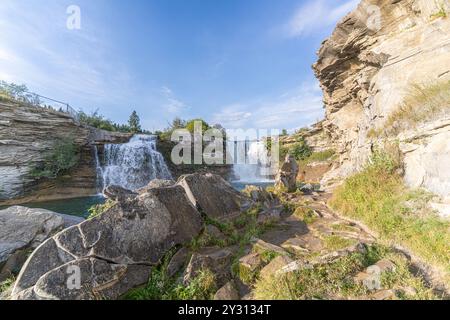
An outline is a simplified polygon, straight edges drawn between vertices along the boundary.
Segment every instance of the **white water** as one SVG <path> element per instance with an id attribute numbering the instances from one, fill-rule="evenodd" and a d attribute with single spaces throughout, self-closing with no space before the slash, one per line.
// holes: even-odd
<path id="1" fill-rule="evenodd" d="M 236 182 L 243 183 L 268 183 L 273 182 L 273 177 L 271 174 L 271 160 L 268 154 L 264 141 L 247 142 L 243 141 L 236 142 L 238 143 L 230 142 L 228 144 L 228 152 L 230 152 L 234 159 L 233 171 L 236 178 Z"/>
<path id="2" fill-rule="evenodd" d="M 98 166 L 103 183 L 103 188 L 112 185 L 117 185 L 130 190 L 138 189 L 145 186 L 153 179 L 172 179 L 172 176 L 167 166 L 161 153 L 156 150 L 156 137 L 148 135 L 134 135 L 128 143 L 122 144 L 111 144 L 105 145 L 104 156 L 104 166 Z"/>

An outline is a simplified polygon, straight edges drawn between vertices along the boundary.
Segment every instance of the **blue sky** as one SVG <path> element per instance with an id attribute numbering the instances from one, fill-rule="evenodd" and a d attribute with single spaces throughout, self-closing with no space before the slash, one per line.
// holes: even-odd
<path id="1" fill-rule="evenodd" d="M 90 112 L 95 110 L 117 122 L 125 122 L 133 109 L 137 110 L 144 128 L 151 130 L 164 128 L 170 120 L 177 116 L 187 119 L 201 117 L 211 123 L 220 123 L 229 128 L 283 128 L 292 129 L 313 123 L 323 117 L 322 95 L 311 68 L 316 59 L 316 53 L 322 41 L 330 35 L 337 21 L 358 5 L 358 0 L 157 0 L 149 1 L 89 0 L 0 0 L 0 79 L 25 84 L 33 91 L 68 102 L 75 108 Z M 81 10 L 81 30 L 69 30 L 66 26 L 68 15 L 66 11 L 69 5 L 77 5 Z"/>

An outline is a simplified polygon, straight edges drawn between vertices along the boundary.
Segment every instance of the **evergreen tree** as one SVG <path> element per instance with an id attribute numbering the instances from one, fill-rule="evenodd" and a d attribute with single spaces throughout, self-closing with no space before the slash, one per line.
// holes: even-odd
<path id="1" fill-rule="evenodd" d="M 142 132 L 142 130 L 140 124 L 140 119 L 136 111 L 133 111 L 128 121 L 128 124 L 132 133 L 138 133 Z"/>

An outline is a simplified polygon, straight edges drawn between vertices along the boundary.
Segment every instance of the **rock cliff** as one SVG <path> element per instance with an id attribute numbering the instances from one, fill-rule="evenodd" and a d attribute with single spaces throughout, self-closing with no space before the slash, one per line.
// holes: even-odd
<path id="1" fill-rule="evenodd" d="M 116 143 L 128 141 L 130 136 L 126 134 L 114 134 L 78 124 L 70 115 L 52 110 L 19 104 L 0 102 L 0 204 L 18 203 L 28 201 L 58 199 L 96 194 L 96 178 L 94 145 L 101 145 L 107 143 Z M 80 160 L 76 167 L 65 175 L 51 180 L 37 179 L 31 174 L 31 170 L 44 159 L 45 153 L 52 148 L 56 140 L 66 137 L 73 138 L 80 151 Z"/>
<path id="2" fill-rule="evenodd" d="M 381 129 L 392 113 L 396 111 L 409 93 L 412 85 L 442 83 L 450 80 L 450 20 L 447 16 L 450 9 L 449 1 L 411 0 L 363 0 L 356 9 L 339 22 L 333 33 L 322 45 L 318 53 L 319 58 L 313 68 L 323 90 L 326 115 L 323 125 L 323 132 L 339 155 L 338 163 L 325 177 L 323 182 L 338 181 L 361 168 L 366 162 L 379 137 L 371 137 L 370 131 Z M 444 163 L 450 163 L 449 141 L 450 127 L 450 110 L 435 118 L 419 125 L 410 132 L 401 131 L 391 139 L 400 141 L 400 147 L 405 157 L 405 181 L 412 186 L 424 187 L 444 197 L 450 196 L 450 173 L 448 165 L 444 168 Z"/>

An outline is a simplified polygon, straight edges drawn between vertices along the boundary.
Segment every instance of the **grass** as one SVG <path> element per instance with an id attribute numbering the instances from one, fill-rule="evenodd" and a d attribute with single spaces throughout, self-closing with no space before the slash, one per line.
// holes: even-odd
<path id="1" fill-rule="evenodd" d="M 88 209 L 89 216 L 88 219 L 91 219 L 100 215 L 108 210 L 113 207 L 116 203 L 116 202 L 110 199 L 108 199 L 105 203 L 101 204 L 97 204 L 92 206 Z"/>
<path id="2" fill-rule="evenodd" d="M 349 247 L 354 244 L 355 244 L 355 240 L 351 239 L 344 238 L 337 235 L 328 235 L 323 238 L 323 240 L 325 245 L 327 249 L 334 251 L 334 250 L 338 250 L 343 249 Z"/>
<path id="3" fill-rule="evenodd" d="M 311 163 L 318 162 L 322 162 L 327 161 L 331 159 L 335 156 L 335 151 L 331 149 L 327 150 L 326 150 L 319 152 L 313 152 L 310 156 L 303 160 L 299 161 L 300 166 L 305 166 Z"/>
<path id="4" fill-rule="evenodd" d="M 399 133 L 405 130 L 414 128 L 419 124 L 437 118 L 443 113 L 450 110 L 450 81 L 431 84 L 412 85 L 407 96 L 397 110 L 389 115 L 383 127 L 379 129 L 370 129 L 367 135 L 370 138 L 395 136 Z"/>
<path id="5" fill-rule="evenodd" d="M 444 3 L 436 1 L 435 2 L 436 4 L 439 9 L 439 11 L 435 13 L 430 16 L 430 20 L 434 20 L 440 18 L 447 18 L 448 15 Z"/>
<path id="6" fill-rule="evenodd" d="M 334 299 L 339 298 L 350 299 L 358 297 L 368 296 L 371 293 L 364 287 L 354 282 L 352 275 L 354 275 L 383 258 L 388 258 L 394 262 L 397 266 L 395 271 L 382 274 L 381 279 L 382 287 L 388 289 L 399 289 L 405 287 L 413 287 L 417 293 L 413 296 L 407 296 L 399 292 L 397 298 L 400 299 L 432 299 L 436 298 L 430 289 L 426 287 L 422 279 L 414 276 L 408 271 L 408 265 L 405 258 L 392 252 L 384 246 L 369 246 L 367 253 L 354 253 L 341 258 L 330 264 L 317 265 L 310 269 L 304 269 L 288 273 L 260 279 L 256 282 L 254 291 L 256 300 L 288 300 L 311 299 Z"/>
<path id="7" fill-rule="evenodd" d="M 450 222 L 439 218 L 436 214 L 429 209 L 425 211 L 427 197 L 416 191 L 408 190 L 404 185 L 401 177 L 398 173 L 399 162 L 394 157 L 382 152 L 376 152 L 369 165 L 361 172 L 347 179 L 343 185 L 336 190 L 330 202 L 331 207 L 347 216 L 361 221 L 379 234 L 380 240 L 386 243 L 394 243 L 402 245 L 427 262 L 441 268 L 448 275 L 450 271 Z"/>
<path id="8" fill-rule="evenodd" d="M 178 282 L 176 277 L 172 278 L 167 275 L 167 267 L 175 252 L 172 249 L 164 258 L 161 264 L 153 269 L 146 287 L 133 289 L 122 298 L 126 300 L 211 300 L 217 289 L 214 273 L 207 269 L 203 269 L 198 272 L 197 276 L 192 279 L 186 286 Z"/>
<path id="9" fill-rule="evenodd" d="M 14 277 L 11 277 L 1 282 L 0 283 L 0 294 L 1 294 L 5 292 L 11 288 L 14 285 L 15 279 Z"/>
<path id="10" fill-rule="evenodd" d="M 306 224 L 310 224 L 314 223 L 317 219 L 318 218 L 314 211 L 314 210 L 304 206 L 300 206 L 296 208 L 293 214 L 296 217 L 300 219 L 306 223 Z"/>

